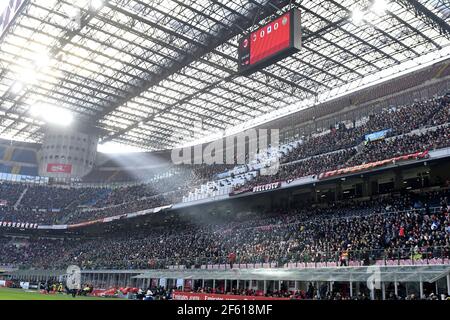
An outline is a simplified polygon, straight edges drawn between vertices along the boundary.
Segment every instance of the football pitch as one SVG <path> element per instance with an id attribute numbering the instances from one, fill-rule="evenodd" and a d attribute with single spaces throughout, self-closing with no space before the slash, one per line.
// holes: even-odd
<path id="1" fill-rule="evenodd" d="M 0 288 L 0 300 L 54 300 L 58 301 L 67 300 L 71 300 L 75 301 L 80 300 L 121 300 L 123 299 L 112 298 L 92 297 L 88 297 L 76 296 L 74 299 L 72 296 L 64 294 L 42 294 L 38 292 L 26 290 L 18 289 Z"/>

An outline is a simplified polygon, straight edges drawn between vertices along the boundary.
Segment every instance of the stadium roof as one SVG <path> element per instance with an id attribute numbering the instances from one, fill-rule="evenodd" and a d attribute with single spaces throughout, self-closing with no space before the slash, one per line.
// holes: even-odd
<path id="1" fill-rule="evenodd" d="M 88 123 L 100 129 L 102 143 L 112 141 L 149 150 L 165 149 L 226 134 L 237 128 L 241 129 L 305 107 L 311 103 L 318 102 L 423 63 L 450 56 L 450 9 L 446 0 L 400 0 L 387 2 L 386 8 L 379 8 L 380 0 L 374 1 L 335 0 L 284 1 L 280 0 L 159 0 L 12 0 L 20 5 L 17 15 L 0 36 L 0 136 L 19 140 L 40 142 L 46 123 L 32 116 L 32 106 L 56 106 L 74 114 L 78 122 Z M 273 15 L 288 10 L 292 5 L 302 10 L 303 48 L 300 52 L 249 76 L 238 76 L 237 71 L 237 39 L 246 31 L 256 28 L 255 22 L 262 24 Z"/>
<path id="2" fill-rule="evenodd" d="M 331 281 L 364 282 L 378 279 L 383 282 L 417 282 L 421 280 L 424 282 L 434 282 L 447 276 L 450 271 L 450 265 L 424 265 L 408 266 L 372 266 L 350 267 L 327 267 L 323 268 L 291 269 L 268 268 L 264 269 L 211 269 L 207 270 L 199 269 L 192 269 L 142 270 L 83 270 L 82 273 L 93 274 L 97 273 L 124 274 L 130 274 L 133 278 L 138 279 L 166 278 L 173 279 L 199 279 L 232 280 L 261 280 L 302 281 Z M 4 275 L 21 276 L 60 276 L 64 275 L 68 272 L 64 270 L 13 270 L 4 273 Z"/>
<path id="3" fill-rule="evenodd" d="M 425 265 L 423 266 L 392 266 L 338 267 L 298 269 L 253 269 L 201 270 L 197 269 L 189 270 L 149 270 L 133 278 L 140 279 L 161 278 L 180 279 L 205 279 L 228 280 L 250 280 L 315 281 L 331 281 L 364 282 L 377 279 L 384 282 L 394 281 L 403 282 L 417 282 L 421 280 L 425 282 L 434 282 L 448 275 L 450 270 L 450 267 L 445 265 Z"/>

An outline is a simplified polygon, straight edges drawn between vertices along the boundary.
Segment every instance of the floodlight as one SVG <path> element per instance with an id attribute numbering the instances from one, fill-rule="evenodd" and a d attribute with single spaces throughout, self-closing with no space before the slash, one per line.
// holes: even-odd
<path id="1" fill-rule="evenodd" d="M 35 104 L 30 107 L 29 111 L 30 115 L 35 118 L 39 118 L 45 122 L 54 124 L 62 126 L 67 126 L 71 124 L 73 120 L 73 116 L 72 113 L 66 110 L 52 105 L 44 104 Z"/>
<path id="2" fill-rule="evenodd" d="M 374 13 L 378 15 L 382 15 L 384 14 L 387 7 L 387 3 L 386 0 L 375 0 L 371 8 L 371 9 Z"/>
<path id="3" fill-rule="evenodd" d="M 99 10 L 103 5 L 103 0 L 91 0 L 90 5 L 91 9 L 95 10 Z"/>
<path id="4" fill-rule="evenodd" d="M 79 8 L 75 7 L 72 9 L 67 11 L 66 13 L 70 19 L 74 19 L 72 20 L 79 18 L 80 14 L 81 14 L 81 10 Z"/>
<path id="5" fill-rule="evenodd" d="M 11 91 L 12 93 L 17 95 L 18 94 L 23 90 L 24 86 L 22 82 L 18 81 L 16 81 L 11 88 Z"/>
<path id="6" fill-rule="evenodd" d="M 355 8 L 352 13 L 352 20 L 354 24 L 359 25 L 363 22 L 364 18 L 364 12 L 357 8 Z"/>
<path id="7" fill-rule="evenodd" d="M 32 84 L 36 82 L 37 78 L 37 74 L 35 70 L 30 68 L 23 68 L 25 69 L 20 70 L 19 74 L 16 77 L 17 81 L 19 81 L 28 84 Z"/>
<path id="8" fill-rule="evenodd" d="M 36 53 L 36 55 L 34 59 L 35 65 L 40 68 L 42 68 L 47 67 L 50 61 L 50 58 L 46 52 L 42 52 L 40 53 Z"/>

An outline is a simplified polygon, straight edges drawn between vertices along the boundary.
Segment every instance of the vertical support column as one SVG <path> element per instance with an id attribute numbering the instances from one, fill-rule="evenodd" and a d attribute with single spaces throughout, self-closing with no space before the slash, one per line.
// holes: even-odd
<path id="1" fill-rule="evenodd" d="M 447 294 L 450 295 L 450 274 L 449 275 L 448 274 L 446 278 L 447 282 Z"/>
<path id="2" fill-rule="evenodd" d="M 371 300 L 375 300 L 375 286 L 372 285 L 370 289 L 370 294 Z"/>
<path id="3" fill-rule="evenodd" d="M 398 284 L 397 280 L 395 280 L 394 285 L 394 292 L 397 297 L 398 295 Z"/>
<path id="4" fill-rule="evenodd" d="M 402 186 L 403 188 L 403 182 L 402 184 L 403 179 L 401 171 L 401 169 L 398 168 L 394 169 L 394 171 L 395 176 L 394 179 L 394 190 L 397 191 L 401 190 Z"/>
<path id="5" fill-rule="evenodd" d="M 205 286 L 205 279 L 202 279 L 202 288 L 206 287 Z"/>
<path id="6" fill-rule="evenodd" d="M 216 289 L 216 282 L 214 278 L 213 281 L 213 289 Z M 215 290 L 214 291 L 215 293 Z"/>
<path id="7" fill-rule="evenodd" d="M 421 300 L 424 294 L 423 285 L 423 283 L 422 278 L 420 278 L 419 286 L 420 292 L 420 298 Z"/>
<path id="8" fill-rule="evenodd" d="M 335 201 L 337 201 L 342 198 L 342 180 L 339 180 L 336 185 L 335 192 Z"/>
<path id="9" fill-rule="evenodd" d="M 382 300 L 386 300 L 386 293 L 385 282 L 382 282 Z"/>
<path id="10" fill-rule="evenodd" d="M 353 282 L 350 281 L 349 283 L 350 293 L 350 298 L 354 297 L 353 296 Z"/>
<path id="11" fill-rule="evenodd" d="M 265 280 L 262 282 L 264 283 L 263 286 L 264 294 L 268 293 L 267 292 L 267 281 Z"/>
<path id="12" fill-rule="evenodd" d="M 227 291 L 227 280 L 224 280 L 224 293 L 228 292 Z"/>
<path id="13" fill-rule="evenodd" d="M 362 189 L 363 197 L 371 196 L 370 195 L 372 194 L 371 185 L 370 177 L 364 177 L 363 180 L 363 191 Z"/>

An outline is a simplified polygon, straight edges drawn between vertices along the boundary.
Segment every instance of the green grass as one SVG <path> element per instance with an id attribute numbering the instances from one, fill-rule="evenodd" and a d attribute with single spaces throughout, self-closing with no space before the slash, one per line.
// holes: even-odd
<path id="1" fill-rule="evenodd" d="M 106 299 L 108 298 L 94 297 L 86 297 L 76 296 L 74 299 L 72 296 L 63 294 L 52 294 L 48 295 L 33 291 L 34 292 L 18 289 L 0 288 L 0 300 L 54 300 L 58 301 L 65 300 L 71 300 L 75 301 L 80 300 L 118 300 L 116 299 L 112 298 Z"/>

